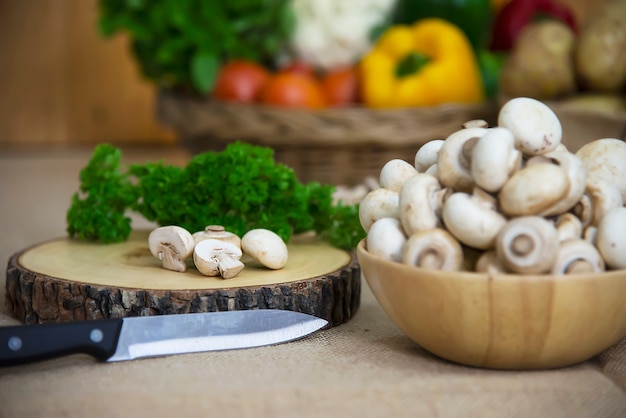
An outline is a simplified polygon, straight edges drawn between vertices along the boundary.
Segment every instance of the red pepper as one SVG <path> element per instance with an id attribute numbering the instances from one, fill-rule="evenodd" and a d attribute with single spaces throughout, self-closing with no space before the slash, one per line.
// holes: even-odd
<path id="1" fill-rule="evenodd" d="M 522 29 L 536 17 L 541 16 L 547 16 L 561 21 L 568 25 L 573 31 L 576 31 L 576 22 L 574 16 L 568 7 L 550 0 L 512 0 L 505 4 L 497 15 L 493 25 L 492 38 L 490 48 L 493 51 L 508 51 L 512 48 L 519 33 Z"/>

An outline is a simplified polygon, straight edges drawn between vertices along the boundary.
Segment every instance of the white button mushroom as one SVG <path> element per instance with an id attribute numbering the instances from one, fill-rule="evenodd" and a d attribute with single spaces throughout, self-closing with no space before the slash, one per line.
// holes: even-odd
<path id="1" fill-rule="evenodd" d="M 478 259 L 475 266 L 475 270 L 476 272 L 492 274 L 506 274 L 507 272 L 504 266 L 503 266 L 496 253 L 495 250 L 490 250 L 482 253 L 482 254 Z"/>
<path id="2" fill-rule="evenodd" d="M 608 212 L 614 208 L 622 207 L 624 204 L 620 190 L 612 184 L 597 177 L 588 179 L 586 186 L 586 193 L 589 197 L 591 206 L 592 217 L 591 222 L 592 225 L 597 225 L 606 214 Z"/>
<path id="3" fill-rule="evenodd" d="M 231 243 L 214 239 L 205 239 L 196 244 L 193 253 L 193 257 L 194 263 L 199 272 L 207 276 L 220 276 L 225 279 L 233 278 L 241 272 L 245 266 L 240 260 L 242 256 L 242 250 Z"/>
<path id="4" fill-rule="evenodd" d="M 455 132 L 446 138 L 438 154 L 437 165 L 438 178 L 443 186 L 452 188 L 457 191 L 461 191 L 470 192 L 474 185 L 474 181 L 471 172 L 471 160 L 473 147 L 478 139 L 483 136 L 487 129 L 483 128 L 466 128 Z"/>
<path id="5" fill-rule="evenodd" d="M 407 235 L 410 235 L 417 231 L 434 228 L 440 225 L 440 215 L 443 202 L 451 191 L 448 189 L 442 189 L 437 179 L 429 174 L 422 173 L 418 173 L 406 181 L 400 192 L 399 199 L 399 215 L 402 226 Z"/>
<path id="6" fill-rule="evenodd" d="M 562 126 L 556 114 L 545 104 L 535 99 L 524 97 L 518 97 L 510 100 L 501 107 L 498 117 L 498 126 L 509 129 L 513 133 L 516 143 L 516 147 L 520 150 L 527 156 L 537 155 L 546 153 L 556 149 L 561 142 L 562 138 Z"/>
<path id="7" fill-rule="evenodd" d="M 622 269 L 626 268 L 626 207 L 621 207 L 610 210 L 600 221 L 597 227 L 596 238 L 596 245 L 607 266 L 612 269 Z"/>
<path id="8" fill-rule="evenodd" d="M 559 167 L 566 174 L 568 183 L 568 189 L 566 194 L 557 202 L 540 213 L 544 216 L 558 215 L 570 210 L 579 202 L 585 191 L 587 179 L 586 171 L 581 159 L 569 152 L 565 151 L 552 151 L 543 155 L 549 159 L 551 163 Z"/>
<path id="9" fill-rule="evenodd" d="M 406 264 L 431 269 L 437 269 L 447 271 L 458 271 L 462 269 L 464 259 L 461 245 L 450 233 L 443 229 L 437 228 L 416 232 L 409 237 L 404 246 L 402 258 L 402 262 Z"/>
<path id="10" fill-rule="evenodd" d="M 598 251 L 593 245 L 586 241 L 581 239 L 570 239 L 562 242 L 558 251 L 555 264 L 552 269 L 551 273 L 556 275 L 565 274 L 590 273 L 598 273 L 605 270 L 605 264 L 603 259 Z"/>
<path id="11" fill-rule="evenodd" d="M 503 213 L 510 216 L 542 215 L 566 196 L 569 190 L 569 180 L 566 173 L 558 165 L 540 163 L 525 167 L 511 176 L 499 192 L 499 203 Z"/>
<path id="12" fill-rule="evenodd" d="M 148 239 L 149 248 L 152 255 L 162 261 L 163 268 L 174 271 L 185 272 L 187 268 L 185 260 L 192 254 L 195 244 L 192 234 L 182 227 L 172 225 L 159 227 L 150 232 Z"/>
<path id="13" fill-rule="evenodd" d="M 493 248 L 495 244 L 495 239 L 500 230 L 507 222 L 506 218 L 497 211 L 495 198 L 476 187 L 472 195 L 461 192 L 453 193 L 443 205 L 442 214 L 443 221 L 447 229 L 461 242 L 470 247 L 483 250 Z"/>
<path id="14" fill-rule="evenodd" d="M 383 218 L 376 221 L 371 227 L 366 237 L 367 250 L 372 254 L 387 260 L 399 262 L 402 260 L 402 254 L 404 245 L 407 239 L 406 235 L 398 219 L 392 218 Z"/>
<path id="15" fill-rule="evenodd" d="M 542 274 L 551 271 L 556 259 L 559 247 L 558 233 L 553 223 L 539 216 L 526 216 L 510 220 L 501 230 L 496 239 L 496 253 L 503 266 L 508 270 L 522 274 Z"/>
<path id="16" fill-rule="evenodd" d="M 555 221 L 555 225 L 559 237 L 559 241 L 563 242 L 567 240 L 580 239 L 582 238 L 583 231 L 583 227 L 582 223 L 578 217 L 572 213 L 567 212 L 557 217 Z"/>
<path id="17" fill-rule="evenodd" d="M 427 142 L 420 147 L 416 153 L 414 161 L 414 166 L 417 172 L 424 173 L 431 167 L 437 163 L 438 153 L 442 146 L 445 140 L 439 139 L 435 139 Z"/>
<path id="18" fill-rule="evenodd" d="M 270 230 L 261 228 L 249 230 L 242 238 L 242 246 L 243 252 L 251 257 L 269 269 L 282 269 L 286 264 L 288 260 L 288 248 L 286 244 L 278 234 Z"/>
<path id="19" fill-rule="evenodd" d="M 576 154 L 583 162 L 589 178 L 603 180 L 613 185 L 619 189 L 623 199 L 626 203 L 626 144 L 623 140 L 612 138 L 604 138 L 589 142 L 579 149 Z"/>
<path id="20" fill-rule="evenodd" d="M 365 196 L 359 205 L 359 220 L 361 225 L 367 233 L 374 222 L 382 218 L 390 217 L 399 219 L 399 193 L 385 188 L 380 188 L 371 191 Z"/>
<path id="21" fill-rule="evenodd" d="M 513 173 L 520 169 L 522 158 L 521 152 L 515 148 L 515 141 L 512 132 L 505 128 L 496 127 L 487 130 L 483 136 L 478 140 L 474 146 L 472 153 L 471 173 L 475 183 L 483 189 L 489 192 L 498 192 Z"/>
<path id="22" fill-rule="evenodd" d="M 224 226 L 218 225 L 210 225 L 205 227 L 204 231 L 199 231 L 192 234 L 196 243 L 196 244 L 201 241 L 205 239 L 216 239 L 221 240 L 232 243 L 232 244 L 241 248 L 241 239 L 235 234 L 231 232 L 225 230 Z"/>
<path id="23" fill-rule="evenodd" d="M 414 166 L 403 160 L 399 159 L 393 159 L 384 164 L 381 170 L 379 179 L 381 187 L 387 189 L 399 192 L 402 186 L 406 180 L 416 174 L 418 173 Z"/>

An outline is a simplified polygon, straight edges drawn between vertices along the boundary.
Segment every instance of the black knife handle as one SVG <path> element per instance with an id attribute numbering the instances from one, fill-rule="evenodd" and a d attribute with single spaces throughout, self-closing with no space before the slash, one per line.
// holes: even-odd
<path id="1" fill-rule="evenodd" d="M 115 352 L 123 320 L 119 319 L 111 319 L 107 320 L 81 321 L 61 323 L 49 323 L 38 325 L 0 327 L 0 367 L 17 365 L 49 359 L 71 354 L 83 353 L 91 355 L 100 360 L 105 360 L 112 356 Z"/>

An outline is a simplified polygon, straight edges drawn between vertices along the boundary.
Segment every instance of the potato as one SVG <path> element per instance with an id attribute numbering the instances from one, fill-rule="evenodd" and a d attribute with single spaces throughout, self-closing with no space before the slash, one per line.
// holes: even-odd
<path id="1" fill-rule="evenodd" d="M 626 0 L 605 0 L 599 3 L 581 29 L 578 38 L 575 49 L 575 68 L 582 85 L 590 90 L 602 92 L 618 92 L 626 83 Z"/>

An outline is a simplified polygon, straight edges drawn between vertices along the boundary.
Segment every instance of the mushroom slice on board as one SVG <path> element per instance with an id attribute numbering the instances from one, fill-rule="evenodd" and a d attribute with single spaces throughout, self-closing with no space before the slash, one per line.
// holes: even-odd
<path id="1" fill-rule="evenodd" d="M 260 228 L 249 230 L 242 238 L 242 251 L 269 269 L 282 269 L 286 264 L 288 260 L 288 249 L 286 244 L 280 236 L 271 230 Z"/>
<path id="2" fill-rule="evenodd" d="M 443 270 L 444 271 L 458 271 L 462 270 L 463 262 L 463 251 L 461 245 L 450 233 L 440 227 L 427 230 L 419 231 L 409 236 L 404 247 L 402 258 L 403 263 L 423 268 Z"/>
<path id="3" fill-rule="evenodd" d="M 595 247 L 587 241 L 580 239 L 573 239 L 562 241 L 560 246 L 555 263 L 552 269 L 552 274 L 566 274 L 589 273 L 597 273 L 605 270 L 605 264 L 603 258 Z"/>
<path id="4" fill-rule="evenodd" d="M 185 272 L 187 268 L 185 260 L 193 253 L 195 242 L 191 233 L 182 227 L 172 225 L 159 227 L 150 232 L 148 239 L 149 248 L 152 255 L 161 260 L 163 268 L 174 271 Z"/>
<path id="5" fill-rule="evenodd" d="M 207 276 L 220 276 L 225 279 L 233 278 L 243 270 L 246 266 L 239 260 L 242 256 L 242 250 L 231 243 L 215 239 L 205 239 L 196 244 L 193 253 L 193 258 L 196 268 L 203 274 Z"/>
<path id="6" fill-rule="evenodd" d="M 553 223 L 540 216 L 525 216 L 510 220 L 501 230 L 496 239 L 496 252 L 499 259 L 507 270 L 521 274 L 542 274 L 551 271 L 556 259 L 559 247 L 558 233 Z"/>

